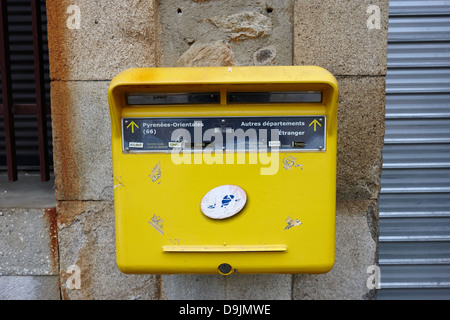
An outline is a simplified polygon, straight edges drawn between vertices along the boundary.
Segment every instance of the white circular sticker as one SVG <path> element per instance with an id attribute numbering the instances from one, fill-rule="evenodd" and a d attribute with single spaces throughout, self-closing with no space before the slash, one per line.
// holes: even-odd
<path id="1" fill-rule="evenodd" d="M 237 186 L 233 185 L 224 185 L 215 188 L 209 191 L 203 198 L 201 202 L 201 209 L 204 214 L 210 218 L 215 219 L 224 219 L 233 216 L 242 210 L 246 203 L 247 197 L 245 191 L 241 188 Z"/>

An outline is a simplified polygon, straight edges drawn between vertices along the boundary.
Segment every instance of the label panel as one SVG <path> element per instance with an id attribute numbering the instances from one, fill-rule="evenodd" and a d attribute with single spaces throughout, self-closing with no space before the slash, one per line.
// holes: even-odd
<path id="1" fill-rule="evenodd" d="M 236 151 L 246 152 L 251 151 L 265 150 L 270 151 L 274 149 L 286 151 L 324 151 L 326 146 L 326 116 L 281 116 L 279 117 L 219 117 L 179 118 L 122 118 L 122 124 L 123 152 L 163 152 L 167 153 L 173 150 L 182 150 L 201 151 L 205 149 L 209 150 Z"/>

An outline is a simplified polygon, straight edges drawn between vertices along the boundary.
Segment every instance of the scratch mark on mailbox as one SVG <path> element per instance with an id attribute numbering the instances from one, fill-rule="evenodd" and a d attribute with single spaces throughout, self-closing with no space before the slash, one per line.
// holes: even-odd
<path id="1" fill-rule="evenodd" d="M 148 222 L 150 225 L 163 235 L 164 235 L 163 226 L 163 221 L 160 217 L 155 214 L 154 214 L 152 218 Z"/>
<path id="2" fill-rule="evenodd" d="M 289 156 L 283 159 L 283 168 L 287 170 L 291 170 L 291 168 L 296 167 L 300 167 L 301 171 L 303 169 L 303 165 L 301 164 L 296 163 L 296 158 L 292 156 Z"/>
<path id="3" fill-rule="evenodd" d="M 303 223 L 300 220 L 296 219 L 293 218 L 289 216 L 285 221 L 286 221 L 287 225 L 284 229 L 284 230 L 288 230 L 293 227 L 301 225 Z"/>
<path id="4" fill-rule="evenodd" d="M 113 188 L 115 189 L 120 186 L 124 187 L 124 186 L 120 181 L 118 178 L 119 177 L 115 177 L 115 181 L 118 183 L 114 185 Z"/>
<path id="5" fill-rule="evenodd" d="M 157 182 L 157 184 L 160 184 L 161 182 L 161 176 L 162 174 L 160 161 L 159 161 L 152 170 L 150 175 L 148 176 L 151 178 L 152 182 Z"/>

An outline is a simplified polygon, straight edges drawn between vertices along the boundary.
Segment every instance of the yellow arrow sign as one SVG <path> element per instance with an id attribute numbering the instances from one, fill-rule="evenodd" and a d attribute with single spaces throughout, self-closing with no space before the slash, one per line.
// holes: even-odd
<path id="1" fill-rule="evenodd" d="M 127 129 L 131 126 L 132 133 L 134 133 L 135 126 L 138 130 L 139 128 L 139 127 L 133 120 L 127 127 Z"/>
<path id="2" fill-rule="evenodd" d="M 314 123 L 314 131 L 316 131 L 316 127 L 318 124 L 321 128 L 321 124 L 316 120 L 318 119 L 316 119 L 310 123 L 309 126 L 310 128 Z"/>

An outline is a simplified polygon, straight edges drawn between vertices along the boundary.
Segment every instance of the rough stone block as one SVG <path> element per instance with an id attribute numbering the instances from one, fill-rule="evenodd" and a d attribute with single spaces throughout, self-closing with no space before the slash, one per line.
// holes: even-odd
<path id="1" fill-rule="evenodd" d="M 295 4 L 294 23 L 294 65 L 315 65 L 323 67 L 336 75 L 385 75 L 387 68 L 387 41 L 389 0 L 337 0 L 333 1 L 325 0 L 314 1 L 306 0 L 296 0 Z M 377 24 L 378 9 L 380 30 Z"/>
<path id="2" fill-rule="evenodd" d="M 58 276 L 0 276 L 0 300 L 60 300 L 59 281 Z"/>
<path id="3" fill-rule="evenodd" d="M 157 46 L 158 26 L 155 5 L 156 0 L 119 0 L 101 0 L 97 1 L 83 0 L 74 1 L 68 0 L 47 0 L 47 7 L 49 49 L 51 78 L 55 80 L 110 80 L 121 71 L 133 67 L 154 67 L 157 63 Z"/>
<path id="4" fill-rule="evenodd" d="M 127 275 L 120 272 L 116 265 L 114 217 L 114 207 L 112 202 L 102 201 L 83 202 L 79 201 L 60 201 L 57 208 L 58 216 L 58 229 L 60 260 L 60 271 L 61 294 L 63 299 L 78 300 L 85 300 L 160 299 L 160 276 L 150 275 Z M 79 288 L 77 288 L 75 279 L 79 274 Z M 79 273 L 75 271 L 78 267 Z"/>
<path id="5" fill-rule="evenodd" d="M 338 115 L 337 167 L 337 198 L 341 200 L 358 199 L 377 199 L 379 195 L 382 164 L 382 150 L 384 142 L 385 116 L 385 77 L 338 77 L 340 96 Z"/>
<path id="6" fill-rule="evenodd" d="M 234 274 L 229 276 L 215 275 L 166 275 L 162 276 L 162 298 L 169 300 L 271 300 L 287 300 L 291 299 L 291 275 L 274 275 L 270 274 L 256 275 L 244 275 Z"/>
<path id="7" fill-rule="evenodd" d="M 186 275 L 182 274 L 176 275 L 163 275 L 161 278 L 161 298 L 167 300 L 225 300 L 227 296 L 226 287 L 226 277 L 219 275 Z"/>
<path id="8" fill-rule="evenodd" d="M 194 44 L 180 57 L 176 63 L 176 66 L 185 67 L 201 67 L 224 66 L 231 66 L 235 64 L 233 52 L 231 50 L 230 46 L 227 42 L 219 40 L 220 41 L 213 42 L 206 44 Z"/>
<path id="9" fill-rule="evenodd" d="M 164 0 L 159 2 L 159 15 L 161 26 L 161 66 L 194 66 L 259 65 L 292 65 L 292 52 L 293 0 L 267 0 L 235 1 L 231 2 L 225 1 Z M 258 53 L 265 49 L 270 51 L 270 59 Z M 215 52 L 218 42 L 224 42 L 228 47 L 221 47 Z M 200 47 L 204 49 L 200 54 L 192 55 L 192 51 L 198 52 Z M 260 60 L 254 59 L 255 53 Z"/>
<path id="10" fill-rule="evenodd" d="M 57 275 L 59 271 L 57 234 L 56 233 L 56 216 L 55 209 L 0 209 L 0 276 L 50 275 Z"/>
<path id="11" fill-rule="evenodd" d="M 254 275 L 230 275 L 227 279 L 227 299 L 236 300 L 291 300 L 292 298 L 291 292 L 292 284 L 292 275 L 282 274 L 256 274 Z"/>
<path id="12" fill-rule="evenodd" d="M 337 207 L 336 228 L 336 243 L 335 264 L 333 268 L 329 273 L 316 275 L 295 275 L 293 285 L 293 300 L 351 300 L 374 299 L 374 292 L 367 287 L 367 280 L 370 275 L 367 271 L 368 267 L 376 264 L 377 232 L 377 222 L 376 217 L 377 205 L 376 201 L 365 201 L 339 202 Z"/>
<path id="13" fill-rule="evenodd" d="M 112 179 L 112 165 L 110 119 L 107 93 L 109 82 L 105 81 L 78 81 L 74 82 L 54 81 L 51 85 L 53 141 L 54 154 L 55 190 L 57 200 L 111 200 L 113 192 Z"/>

